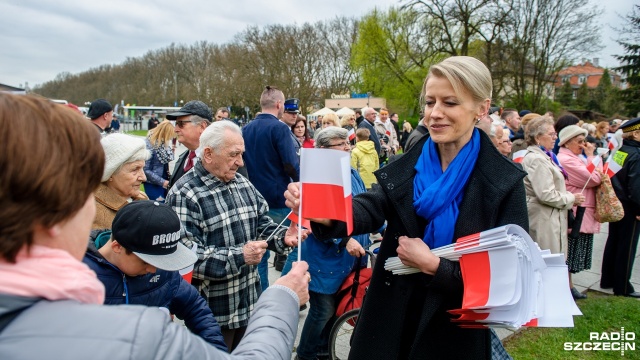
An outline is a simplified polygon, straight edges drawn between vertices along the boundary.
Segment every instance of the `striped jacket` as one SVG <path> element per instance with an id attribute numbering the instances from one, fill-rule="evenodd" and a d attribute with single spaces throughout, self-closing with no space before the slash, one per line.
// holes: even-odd
<path id="1" fill-rule="evenodd" d="M 183 243 L 190 248 L 194 242 L 198 245 L 197 251 L 198 257 L 193 274 L 194 284 L 206 299 L 220 326 L 224 329 L 233 329 L 246 326 L 261 289 L 257 266 L 245 264 L 243 253 L 243 244 L 259 238 L 266 239 L 273 234 L 272 238 L 269 242 L 269 249 L 281 253 L 285 250 L 284 237 L 287 228 L 277 228 L 277 224 L 267 215 L 268 205 L 262 196 L 247 179 L 239 175 L 229 182 L 225 183 L 211 174 L 203 167 L 201 162 L 197 162 L 193 169 L 177 181 L 166 196 L 166 203 L 172 206 L 180 218 L 182 225 L 181 233 Z"/>

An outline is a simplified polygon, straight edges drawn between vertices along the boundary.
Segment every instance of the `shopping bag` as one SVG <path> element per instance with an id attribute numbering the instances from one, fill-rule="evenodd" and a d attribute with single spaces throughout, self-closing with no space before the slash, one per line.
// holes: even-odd
<path id="1" fill-rule="evenodd" d="M 596 188 L 596 195 L 595 220 L 601 223 L 620 221 L 624 216 L 624 210 L 620 201 L 616 195 L 608 176 L 604 175 L 602 178 L 601 184 Z"/>

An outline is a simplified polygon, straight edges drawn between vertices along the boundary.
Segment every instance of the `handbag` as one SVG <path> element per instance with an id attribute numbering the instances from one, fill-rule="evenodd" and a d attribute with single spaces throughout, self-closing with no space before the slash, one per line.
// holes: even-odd
<path id="1" fill-rule="evenodd" d="M 370 283 L 372 272 L 372 268 L 361 268 L 358 263 L 354 271 L 351 272 L 347 277 L 336 294 L 336 316 L 338 317 L 350 310 L 360 308 L 362 305 L 365 293 Z"/>
<path id="2" fill-rule="evenodd" d="M 620 201 L 616 195 L 611 182 L 607 175 L 603 175 L 601 183 L 596 189 L 596 193 L 595 220 L 601 223 L 610 222 L 616 222 L 621 220 L 624 216 L 624 210 Z"/>

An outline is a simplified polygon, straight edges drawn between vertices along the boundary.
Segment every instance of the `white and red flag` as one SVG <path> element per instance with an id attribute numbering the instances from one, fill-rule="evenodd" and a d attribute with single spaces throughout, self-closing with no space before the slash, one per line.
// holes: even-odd
<path id="1" fill-rule="evenodd" d="M 300 218 L 326 218 L 345 222 L 347 226 L 347 232 L 351 234 L 353 227 L 352 202 L 350 159 L 350 153 L 331 149 L 306 148 L 301 150 L 300 171 L 301 190 L 300 199 Z"/>
<path id="2" fill-rule="evenodd" d="M 615 160 L 615 156 L 617 152 L 613 152 L 610 156 L 605 164 L 604 163 L 603 171 L 611 178 L 619 171 L 621 170 L 622 166 L 618 164 Z"/>
<path id="3" fill-rule="evenodd" d="M 179 269 L 179 274 L 189 283 L 191 283 L 194 268 L 193 264 L 188 267 L 180 270 Z M 191 251 L 195 253 L 197 253 L 197 244 L 193 241 Z"/>
<path id="4" fill-rule="evenodd" d="M 513 155 L 513 161 L 517 163 L 522 163 L 522 162 L 527 151 L 526 149 L 515 152 Z"/>
<path id="5" fill-rule="evenodd" d="M 348 137 L 349 141 L 352 141 L 356 136 L 355 129 L 351 128 L 348 132 Z"/>
<path id="6" fill-rule="evenodd" d="M 620 146 L 620 145 L 617 138 L 614 133 L 609 133 L 607 134 L 608 146 L 609 150 L 613 150 L 619 148 Z"/>
<path id="7" fill-rule="evenodd" d="M 594 156 L 592 160 L 587 166 L 587 170 L 591 173 L 595 170 L 598 165 L 602 162 L 602 158 L 600 156 L 596 155 L 597 156 Z"/>
<path id="8" fill-rule="evenodd" d="M 311 229 L 310 221 L 308 219 L 304 219 L 304 217 L 300 223 L 300 221 L 298 215 L 292 212 L 290 212 L 290 213 L 287 217 L 290 221 L 299 225 L 307 229 Z"/>

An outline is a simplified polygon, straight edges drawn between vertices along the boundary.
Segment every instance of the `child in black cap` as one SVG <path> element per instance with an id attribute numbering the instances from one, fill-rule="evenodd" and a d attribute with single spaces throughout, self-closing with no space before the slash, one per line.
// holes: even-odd
<path id="1" fill-rule="evenodd" d="M 186 325 L 191 331 L 221 350 L 227 351 L 220 328 L 204 298 L 179 274 L 178 270 L 194 265 L 197 255 L 180 242 L 180 222 L 178 217 L 170 206 L 149 200 L 150 201 L 135 201 L 125 206 L 117 212 L 112 225 L 112 231 L 106 230 L 94 231 L 83 261 L 95 272 L 106 289 L 105 305 L 134 304 L 167 308 L 171 313 L 184 320 Z"/>

